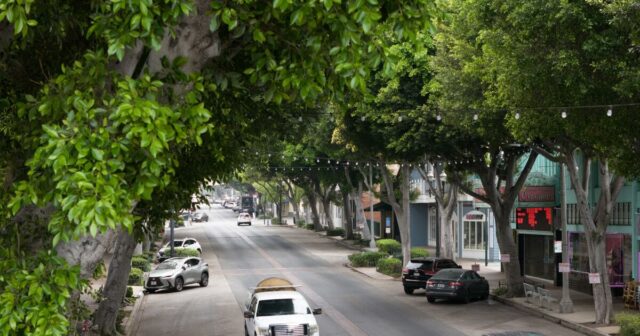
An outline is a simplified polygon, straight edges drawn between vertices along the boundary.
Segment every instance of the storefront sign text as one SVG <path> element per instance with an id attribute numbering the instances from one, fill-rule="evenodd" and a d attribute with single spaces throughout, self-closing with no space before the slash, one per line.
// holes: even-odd
<path id="1" fill-rule="evenodd" d="M 521 202 L 555 202 L 555 190 L 553 186 L 526 186 L 518 193 L 518 200 Z"/>

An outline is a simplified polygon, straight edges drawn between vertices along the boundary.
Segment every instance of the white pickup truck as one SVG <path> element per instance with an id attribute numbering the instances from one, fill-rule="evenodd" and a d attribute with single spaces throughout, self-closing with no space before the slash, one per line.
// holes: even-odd
<path id="1" fill-rule="evenodd" d="M 288 280 L 280 278 L 268 278 L 259 282 L 257 287 L 253 288 L 246 305 L 244 314 L 245 322 L 245 336 L 319 336 L 319 328 L 314 315 L 321 314 L 322 310 L 318 308 L 312 310 L 305 299 L 296 289 Z"/>

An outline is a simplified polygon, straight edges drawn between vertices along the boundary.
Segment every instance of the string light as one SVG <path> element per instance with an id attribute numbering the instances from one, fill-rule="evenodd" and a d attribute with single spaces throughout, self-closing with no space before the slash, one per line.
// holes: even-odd
<path id="1" fill-rule="evenodd" d="M 473 115 L 473 120 L 476 121 L 478 120 L 478 114 L 477 113 Z"/>
<path id="2" fill-rule="evenodd" d="M 399 122 L 402 122 L 402 118 L 403 120 L 402 116 L 399 116 L 398 119 Z"/>
<path id="3" fill-rule="evenodd" d="M 302 116 L 301 115 L 298 119 L 299 122 L 302 122 L 303 120 Z"/>
<path id="4" fill-rule="evenodd" d="M 515 113 L 515 118 L 516 120 L 520 119 L 520 113 L 518 112 Z"/>
<path id="5" fill-rule="evenodd" d="M 366 116 L 362 116 L 361 119 L 362 122 L 364 122 L 366 118 L 364 117 Z"/>
<path id="6" fill-rule="evenodd" d="M 613 108 L 614 107 L 610 106 L 609 107 L 606 114 L 609 118 L 610 117 L 613 115 Z"/>
<path id="7" fill-rule="evenodd" d="M 566 110 L 563 110 L 561 114 L 561 116 L 564 120 L 567 116 L 567 114 Z"/>
<path id="8" fill-rule="evenodd" d="M 442 120 L 442 116 L 439 114 L 437 114 L 436 119 L 437 121 L 441 121 Z"/>

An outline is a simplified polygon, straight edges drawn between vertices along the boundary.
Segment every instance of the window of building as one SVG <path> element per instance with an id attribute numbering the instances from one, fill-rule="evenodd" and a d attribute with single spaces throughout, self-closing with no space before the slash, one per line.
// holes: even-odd
<path id="1" fill-rule="evenodd" d="M 616 203 L 613 207 L 610 221 L 610 225 L 631 225 L 631 202 L 623 202 L 621 203 Z"/>
<path id="2" fill-rule="evenodd" d="M 464 221 L 464 249 L 469 249 L 484 250 L 486 242 L 486 229 L 484 221 Z"/>
<path id="3" fill-rule="evenodd" d="M 435 207 L 431 207 L 429 210 L 428 216 L 429 230 L 428 234 L 429 242 L 430 245 L 436 245 L 437 233 L 436 225 L 438 225 L 436 215 Z"/>
<path id="4" fill-rule="evenodd" d="M 581 224 L 579 213 L 578 209 L 577 204 L 567 204 L 567 224 L 578 225 L 576 224 Z"/>

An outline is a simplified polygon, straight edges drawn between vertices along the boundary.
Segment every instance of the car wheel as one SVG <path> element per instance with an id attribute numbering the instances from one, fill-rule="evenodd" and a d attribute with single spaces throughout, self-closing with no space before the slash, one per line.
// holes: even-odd
<path id="1" fill-rule="evenodd" d="M 480 298 L 482 300 L 487 300 L 489 295 L 488 293 L 483 293 Z"/>
<path id="2" fill-rule="evenodd" d="M 432 297 L 427 296 L 427 301 L 430 303 L 435 303 L 436 299 Z"/>
<path id="3" fill-rule="evenodd" d="M 470 294 L 468 290 L 465 293 L 464 298 L 463 296 L 463 301 L 466 305 L 467 304 L 469 303 L 471 298 L 470 299 Z"/>
<path id="4" fill-rule="evenodd" d="M 207 287 L 209 281 L 209 277 L 208 273 L 204 273 L 204 271 L 201 275 L 201 279 L 199 283 L 200 286 L 203 287 Z"/>
<path id="5" fill-rule="evenodd" d="M 147 289 L 145 290 L 149 293 L 155 293 L 156 289 Z"/>
<path id="6" fill-rule="evenodd" d="M 405 294 L 409 294 L 407 295 L 413 294 L 414 290 L 413 288 L 405 287 L 404 286 L 404 290 Z"/>
<path id="7" fill-rule="evenodd" d="M 184 281 L 181 277 L 177 277 L 179 278 L 176 278 L 174 286 L 175 291 L 179 292 L 183 290 L 184 285 Z"/>

